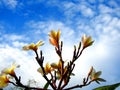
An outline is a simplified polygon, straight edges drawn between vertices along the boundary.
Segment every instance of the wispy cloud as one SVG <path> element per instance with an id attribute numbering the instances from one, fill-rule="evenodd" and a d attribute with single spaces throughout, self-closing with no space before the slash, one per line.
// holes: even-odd
<path id="1" fill-rule="evenodd" d="M 60 29 L 62 33 L 63 37 L 63 38 L 67 39 L 68 38 L 70 41 L 70 38 L 74 37 L 74 30 L 71 28 L 65 25 L 63 22 L 59 21 L 32 21 L 28 22 L 25 24 L 27 27 L 29 31 L 28 34 L 32 36 L 34 35 L 33 39 L 35 37 L 37 38 L 35 39 L 42 38 L 44 39 L 44 36 L 47 36 L 48 38 L 48 32 L 50 32 L 52 30 L 56 30 Z M 66 35 L 67 32 L 67 36 Z"/>
<path id="2" fill-rule="evenodd" d="M 10 9 L 15 9 L 18 3 L 18 1 L 16 0 L 1 0 L 1 4 L 3 4 Z"/>

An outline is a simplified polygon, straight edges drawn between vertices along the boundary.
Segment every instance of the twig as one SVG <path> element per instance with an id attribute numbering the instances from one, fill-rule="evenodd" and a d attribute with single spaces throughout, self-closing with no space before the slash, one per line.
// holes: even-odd
<path id="1" fill-rule="evenodd" d="M 52 83 L 51 84 L 51 79 L 50 81 L 46 75 L 43 65 L 44 57 L 42 55 L 42 51 L 40 51 L 40 59 L 38 54 L 37 51 L 35 51 L 36 55 L 36 59 L 41 68 L 43 72 L 43 76 L 53 89 L 56 90 L 56 89 Z"/>
<path id="2" fill-rule="evenodd" d="M 38 90 L 46 90 L 46 89 L 34 87 L 30 87 L 26 85 L 23 85 L 20 80 L 20 76 L 19 79 L 15 74 L 14 77 L 16 81 L 16 83 L 9 81 L 9 83 L 13 84 L 15 86 L 25 88 L 25 90 L 31 89 Z"/>

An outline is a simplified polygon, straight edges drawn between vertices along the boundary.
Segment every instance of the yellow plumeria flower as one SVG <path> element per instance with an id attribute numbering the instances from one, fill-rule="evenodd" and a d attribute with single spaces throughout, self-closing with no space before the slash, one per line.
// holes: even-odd
<path id="1" fill-rule="evenodd" d="M 60 59 L 58 63 L 52 63 L 51 66 L 53 69 L 61 69 L 62 67 L 62 63 Z"/>
<path id="2" fill-rule="evenodd" d="M 57 73 L 56 77 L 58 80 L 62 79 L 62 78 L 64 74 L 65 76 L 66 72 L 67 72 L 67 76 L 66 74 L 66 77 L 64 77 L 64 83 L 66 83 L 69 76 L 69 70 L 68 73 L 67 71 L 68 67 L 67 69 L 67 65 L 66 67 L 64 62 L 64 67 L 62 69 L 62 61 L 60 60 L 59 59 L 58 63 L 52 63 L 51 66 L 53 69 L 54 70 L 56 70 L 56 75 Z M 71 73 L 71 75 L 74 75 L 74 73 Z"/>
<path id="3" fill-rule="evenodd" d="M 83 49 L 84 48 L 85 48 L 93 44 L 94 41 L 92 41 L 92 37 L 90 36 L 83 35 L 82 38 Z"/>
<path id="4" fill-rule="evenodd" d="M 18 64 L 17 66 L 14 62 L 10 68 L 5 68 L 2 72 L 2 73 L 12 75 L 10 76 L 14 76 L 15 75 L 15 71 L 14 70 L 18 67 L 20 66 Z"/>
<path id="5" fill-rule="evenodd" d="M 39 48 L 38 47 L 43 45 L 44 44 L 43 41 L 40 41 L 36 43 L 37 44 L 32 43 L 29 45 L 23 47 L 23 50 L 31 50 L 35 51 Z"/>
<path id="6" fill-rule="evenodd" d="M 49 33 L 50 38 L 49 39 L 49 40 L 51 44 L 58 48 L 60 36 L 60 30 L 57 31 L 57 32 L 53 30 Z"/>
<path id="7" fill-rule="evenodd" d="M 91 81 L 96 81 L 96 83 L 100 84 L 100 82 L 106 82 L 106 79 L 105 81 L 102 77 L 101 79 L 100 76 L 102 72 L 100 71 L 96 72 L 94 68 L 92 67 L 89 73 Z"/>
<path id="8" fill-rule="evenodd" d="M 0 75 L 0 88 L 3 88 L 7 86 L 9 82 L 9 78 L 4 74 L 2 75 Z"/>
<path id="9" fill-rule="evenodd" d="M 53 70 L 50 64 L 48 63 L 47 63 L 44 68 L 45 72 L 45 74 L 51 73 L 52 69 Z M 43 76 L 43 73 L 42 68 L 38 68 L 38 70 L 37 71 L 41 73 Z"/>
<path id="10" fill-rule="evenodd" d="M 57 72 L 57 76 L 59 77 L 60 80 L 62 73 L 64 73 L 67 71 L 67 67 L 62 68 L 62 61 L 60 60 L 59 59 L 58 63 L 52 63 L 51 66 L 53 69 L 54 71 L 56 68 Z"/>

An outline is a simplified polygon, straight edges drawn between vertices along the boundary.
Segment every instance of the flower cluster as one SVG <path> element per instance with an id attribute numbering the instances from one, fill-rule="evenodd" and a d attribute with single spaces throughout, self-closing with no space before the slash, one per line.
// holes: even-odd
<path id="1" fill-rule="evenodd" d="M 10 83 L 14 84 L 13 85 L 21 87 L 25 89 L 26 90 L 30 89 L 39 90 L 47 90 L 50 85 L 53 90 L 68 90 L 77 88 L 81 88 L 88 85 L 92 82 L 96 81 L 97 83 L 104 82 L 105 80 L 101 78 L 100 79 L 101 71 L 96 72 L 94 68 L 92 67 L 89 72 L 86 78 L 83 78 L 83 83 L 81 84 L 76 85 L 68 87 L 66 87 L 71 79 L 71 76 L 76 75 L 73 72 L 73 71 L 75 67 L 75 62 L 81 55 L 84 49 L 92 45 L 94 41 L 93 41 L 91 36 L 89 36 L 83 35 L 78 47 L 74 46 L 73 56 L 71 60 L 67 61 L 63 60 L 62 53 L 63 42 L 61 41 L 60 40 L 61 33 L 60 30 L 56 31 L 52 30 L 49 34 L 49 40 L 50 44 L 52 44 L 55 48 L 56 53 L 59 57 L 59 60 L 54 63 L 46 63 L 44 66 L 44 57 L 42 52 L 41 50 L 39 55 L 38 50 L 38 48 L 44 44 L 43 41 L 38 41 L 36 44 L 32 43 L 28 45 L 24 46 L 23 47 L 22 49 L 26 51 L 31 50 L 35 52 L 36 56 L 35 58 L 40 67 L 37 70 L 43 77 L 47 82 L 44 87 L 44 88 L 33 87 L 29 87 L 25 85 L 21 82 L 21 78 L 16 75 L 15 70 L 18 66 L 13 63 L 11 67 L 9 68 L 4 69 L 0 75 L 0 88 L 4 88 L 5 87 Z M 12 79 L 13 77 L 16 82 L 10 80 Z"/>
<path id="2" fill-rule="evenodd" d="M 15 69 L 20 66 L 18 64 L 17 66 L 14 62 L 10 68 L 6 68 L 2 70 L 2 72 L 0 76 L 0 88 L 6 87 L 8 84 L 9 82 L 10 84 L 10 79 L 16 75 L 15 73 Z"/>

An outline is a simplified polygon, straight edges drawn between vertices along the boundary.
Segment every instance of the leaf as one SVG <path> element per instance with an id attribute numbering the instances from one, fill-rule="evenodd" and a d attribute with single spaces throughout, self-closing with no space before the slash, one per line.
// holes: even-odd
<path id="1" fill-rule="evenodd" d="M 56 76 L 56 77 L 59 81 L 60 77 L 60 76 Z"/>
<path id="2" fill-rule="evenodd" d="M 49 86 L 49 82 L 48 82 L 44 85 L 44 89 L 47 89 Z M 50 83 L 51 81 L 53 79 L 50 79 Z"/>
<path id="3" fill-rule="evenodd" d="M 48 82 L 44 85 L 44 89 L 47 89 L 49 87 L 49 83 Z"/>
<path id="4" fill-rule="evenodd" d="M 100 87 L 93 89 L 94 90 L 114 90 L 118 87 L 120 86 L 120 83 L 115 83 L 117 84 L 108 85 Z"/>
<path id="5" fill-rule="evenodd" d="M 107 81 L 102 78 L 97 78 L 95 79 L 96 83 L 100 84 L 100 82 L 105 82 Z"/>
<path id="6" fill-rule="evenodd" d="M 100 84 L 100 83 L 97 79 L 96 81 L 95 79 L 96 83 Z"/>
<path id="7" fill-rule="evenodd" d="M 71 73 L 71 76 L 75 76 L 75 74 L 73 73 Z"/>
<path id="8" fill-rule="evenodd" d="M 107 81 L 102 78 L 97 78 L 98 81 L 102 82 L 106 82 Z"/>

